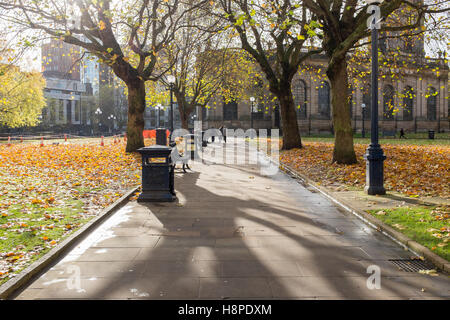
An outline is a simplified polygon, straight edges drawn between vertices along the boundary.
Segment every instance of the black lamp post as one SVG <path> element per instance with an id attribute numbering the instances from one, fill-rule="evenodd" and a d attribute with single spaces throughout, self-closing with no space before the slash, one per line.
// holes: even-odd
<path id="1" fill-rule="evenodd" d="M 158 122 L 157 127 L 160 128 L 161 126 L 160 121 L 160 117 L 162 106 L 163 105 L 159 104 L 156 106 L 157 114 L 157 124 Z"/>
<path id="2" fill-rule="evenodd" d="M 101 127 L 100 118 L 101 113 L 102 115 L 102 110 L 98 107 L 94 113 L 96 115 L 97 119 L 97 128 L 99 132 L 100 130 L 100 125 Z"/>
<path id="3" fill-rule="evenodd" d="M 169 141 L 173 140 L 171 139 L 174 128 L 174 123 L 173 104 L 173 88 L 176 80 L 174 76 L 170 75 L 167 78 L 168 84 L 169 82 L 170 96 L 170 130 Z"/>
<path id="4" fill-rule="evenodd" d="M 250 115 L 251 119 L 251 129 L 253 129 L 253 117 L 254 105 L 255 99 L 254 97 L 250 97 L 251 105 Z"/>
<path id="5" fill-rule="evenodd" d="M 362 111 L 362 138 L 365 138 L 365 110 L 366 106 L 364 103 L 361 105 Z"/>
<path id="6" fill-rule="evenodd" d="M 378 137 L 378 55 L 378 30 L 380 27 L 380 9 L 377 5 L 381 3 L 381 0 L 365 0 L 369 4 L 367 12 L 372 14 L 368 21 L 368 26 L 371 31 L 372 57 L 371 90 L 372 90 L 371 99 L 372 110 L 371 119 L 371 142 L 364 157 L 366 160 L 366 184 L 365 191 L 370 195 L 382 195 L 386 193 L 386 191 L 383 185 L 383 171 L 384 161 L 386 158 L 379 144 Z"/>
<path id="7" fill-rule="evenodd" d="M 109 130 L 111 134 L 111 131 L 114 131 L 115 127 L 115 120 L 117 119 L 116 116 L 115 116 L 111 114 L 112 115 L 108 116 L 108 120 L 111 120 L 112 124 L 110 128 L 109 126 Z M 111 128 L 112 126 L 112 129 Z"/>

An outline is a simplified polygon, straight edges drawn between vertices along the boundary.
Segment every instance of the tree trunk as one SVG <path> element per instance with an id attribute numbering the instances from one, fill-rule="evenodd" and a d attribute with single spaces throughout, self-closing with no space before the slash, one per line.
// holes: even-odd
<path id="1" fill-rule="evenodd" d="M 137 79 L 127 83 L 128 93 L 128 111 L 127 134 L 127 139 L 126 152 L 134 152 L 138 149 L 144 146 L 144 140 L 143 136 L 144 124 L 145 100 L 145 82 L 141 80 Z"/>
<path id="2" fill-rule="evenodd" d="M 180 115 L 181 125 L 182 128 L 188 130 L 188 119 L 187 121 L 188 116 L 189 115 L 187 115 L 183 112 L 180 111 Z"/>
<path id="3" fill-rule="evenodd" d="M 336 162 L 340 164 L 352 164 L 357 163 L 353 142 L 353 131 L 351 126 L 350 105 L 349 103 L 347 63 L 345 58 L 335 62 L 333 66 L 327 70 L 327 75 L 331 83 L 332 99 L 332 105 L 333 125 L 335 137 L 335 142 L 333 154 L 333 162 Z"/>
<path id="4" fill-rule="evenodd" d="M 188 130 L 188 118 L 191 112 L 189 112 L 190 108 L 189 109 L 189 105 L 186 101 L 185 98 L 181 93 L 174 89 L 174 93 L 178 104 L 179 116 L 180 114 L 181 127 L 186 130 Z"/>
<path id="5" fill-rule="evenodd" d="M 302 148 L 302 144 L 297 120 L 297 115 L 295 109 L 293 97 L 291 89 L 291 83 L 288 81 L 282 83 L 280 87 L 275 93 L 278 99 L 280 104 L 280 108 L 282 124 L 282 140 L 283 138 L 282 150 L 287 150 L 295 148 Z"/>
<path id="6" fill-rule="evenodd" d="M 186 130 L 188 130 L 188 121 L 189 113 L 186 111 L 189 110 L 185 107 L 188 105 L 184 102 L 182 102 L 183 100 L 177 97 L 179 113 L 180 115 L 181 127 Z"/>

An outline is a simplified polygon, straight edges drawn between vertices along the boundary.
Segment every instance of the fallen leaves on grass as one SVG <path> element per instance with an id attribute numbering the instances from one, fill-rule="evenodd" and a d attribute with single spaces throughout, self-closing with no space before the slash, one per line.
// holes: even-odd
<path id="1" fill-rule="evenodd" d="M 448 198 L 450 193 L 450 148 L 446 146 L 385 145 L 382 147 L 387 158 L 384 164 L 385 188 L 414 197 L 421 196 L 437 196 Z M 305 142 L 303 148 L 280 152 L 280 161 L 317 182 L 327 186 L 341 186 L 363 188 L 365 184 L 366 163 L 363 157 L 367 146 L 359 144 L 354 145 L 358 163 L 351 165 L 340 165 L 332 162 L 333 144 L 321 142 Z"/>
<path id="2" fill-rule="evenodd" d="M 393 224 L 394 227 L 400 230 L 405 230 L 406 229 L 403 225 L 399 224 Z"/>
<path id="3" fill-rule="evenodd" d="M 97 215 L 100 211 L 121 197 L 126 191 L 140 183 L 140 155 L 125 154 L 125 142 L 114 144 L 105 144 L 104 148 L 95 143 L 47 145 L 43 147 L 31 144 L 0 146 L 0 239 L 0 283 L 11 277 L 58 243 L 63 238 Z"/>

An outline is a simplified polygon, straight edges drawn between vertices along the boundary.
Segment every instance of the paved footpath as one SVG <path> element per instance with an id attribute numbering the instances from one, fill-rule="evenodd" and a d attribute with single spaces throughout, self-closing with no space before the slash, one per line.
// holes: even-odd
<path id="1" fill-rule="evenodd" d="M 112 216 L 53 267 L 20 294 L 17 299 L 249 299 L 409 299 L 450 298 L 450 278 L 443 274 L 435 277 L 398 270 L 388 259 L 410 258 L 412 254 L 377 232 L 369 228 L 352 215 L 342 212 L 324 197 L 305 188 L 295 180 L 280 172 L 273 176 L 262 176 L 257 165 L 209 165 L 196 163 L 189 174 L 176 173 L 176 188 L 179 201 L 175 203 L 140 204 L 131 201 Z M 373 265 L 379 266 L 381 273 L 381 289 L 370 290 L 367 286 L 367 268 Z"/>

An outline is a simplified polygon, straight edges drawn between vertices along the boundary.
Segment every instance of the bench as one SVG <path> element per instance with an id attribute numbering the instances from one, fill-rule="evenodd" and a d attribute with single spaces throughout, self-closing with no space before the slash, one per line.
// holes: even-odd
<path id="1" fill-rule="evenodd" d="M 389 136 L 391 136 L 395 138 L 396 136 L 396 131 L 392 131 L 384 130 L 382 132 L 382 137 Z"/>
<path id="2" fill-rule="evenodd" d="M 184 173 L 187 173 L 186 168 L 190 170 L 191 170 L 188 164 L 188 160 L 186 159 L 185 161 L 184 159 L 182 160 L 175 161 L 173 162 L 174 168 L 177 164 L 178 163 L 182 163 L 182 169 Z M 179 157 L 177 158 L 182 158 L 183 154 L 180 154 L 176 145 L 176 142 L 171 142 L 170 141 L 169 146 L 173 148 L 178 155 Z"/>

